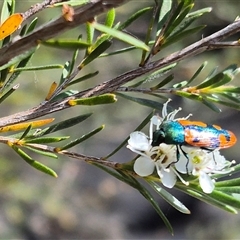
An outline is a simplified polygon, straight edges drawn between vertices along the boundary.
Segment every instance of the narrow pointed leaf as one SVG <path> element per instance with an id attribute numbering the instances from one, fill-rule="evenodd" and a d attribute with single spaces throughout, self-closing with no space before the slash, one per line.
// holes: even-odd
<path id="1" fill-rule="evenodd" d="M 142 105 L 150 107 L 154 109 L 161 110 L 162 110 L 162 103 L 147 99 L 133 97 L 120 93 L 116 93 L 116 95 L 120 96 L 127 99 Z"/>
<path id="2" fill-rule="evenodd" d="M 145 13 L 151 10 L 153 8 L 151 7 L 147 7 L 139 10 L 131 16 L 124 22 L 121 24 L 120 25 L 118 28 L 118 30 L 122 30 L 126 28 L 130 25 Z"/>
<path id="3" fill-rule="evenodd" d="M 217 82 L 221 81 L 224 76 L 225 75 L 221 72 L 219 73 L 213 77 L 196 86 L 196 89 L 201 89 L 209 87 L 214 84 L 219 83 Z"/>
<path id="4" fill-rule="evenodd" d="M 169 83 L 174 79 L 174 76 L 173 75 L 169 75 L 169 76 L 165 78 L 165 79 L 155 86 L 151 87 L 150 89 L 153 91 L 159 89 Z"/>
<path id="5" fill-rule="evenodd" d="M 110 47 L 112 43 L 110 43 L 112 42 L 107 40 L 103 42 L 88 55 L 81 63 L 78 67 L 80 69 L 81 69 L 88 64 L 94 60 L 98 57 Z"/>
<path id="6" fill-rule="evenodd" d="M 176 198 L 171 194 L 161 187 L 156 183 L 152 181 L 147 181 L 154 190 L 166 201 L 177 210 L 185 214 L 190 214 L 190 210 Z"/>
<path id="7" fill-rule="evenodd" d="M 115 9 L 113 8 L 111 9 L 107 12 L 107 14 L 106 18 L 105 23 L 104 25 L 111 28 L 113 25 L 115 20 L 115 16 L 116 12 L 115 14 Z"/>
<path id="8" fill-rule="evenodd" d="M 91 23 L 87 22 L 86 25 L 87 42 L 88 44 L 92 45 L 94 36 L 95 30 L 92 25 Z"/>
<path id="9" fill-rule="evenodd" d="M 49 152 L 42 150 L 34 148 L 34 146 L 31 146 L 31 144 L 27 145 L 25 145 L 24 148 L 26 148 L 36 153 L 44 156 L 49 157 L 56 159 L 58 159 L 58 156 L 55 154 L 51 152 Z"/>
<path id="10" fill-rule="evenodd" d="M 202 26 L 198 26 L 181 32 L 168 38 L 164 43 L 162 47 L 163 48 L 164 48 L 183 39 L 183 38 L 187 38 L 189 36 L 193 35 L 198 32 L 205 28 L 207 26 L 205 25 L 200 25 Z"/>
<path id="11" fill-rule="evenodd" d="M 80 138 L 70 142 L 70 143 L 67 144 L 62 147 L 58 148 L 58 152 L 59 151 L 65 150 L 71 148 L 76 145 L 86 140 L 94 135 L 104 129 L 104 125 L 103 125 L 98 128 L 94 130 L 89 133 L 84 135 Z"/>
<path id="12" fill-rule="evenodd" d="M 24 151 L 17 147 L 13 145 L 12 147 L 18 155 L 30 165 L 36 169 L 51 176 L 56 177 L 57 177 L 57 176 L 56 172 L 52 170 L 52 169 L 41 163 L 33 159 L 27 154 Z"/>
<path id="13" fill-rule="evenodd" d="M 26 129 L 22 135 L 19 139 L 20 140 L 27 136 L 31 129 L 32 129 L 32 125 L 30 124 Z"/>
<path id="14" fill-rule="evenodd" d="M 236 179 L 227 180 L 218 182 L 215 183 L 216 188 L 218 189 L 218 188 L 220 189 L 222 187 L 231 187 L 240 186 L 240 178 L 236 178 Z"/>
<path id="15" fill-rule="evenodd" d="M 45 101 L 49 101 L 57 88 L 57 83 L 55 82 L 54 81 L 51 85 L 47 95 L 45 99 Z"/>
<path id="16" fill-rule="evenodd" d="M 4 94 L 0 97 L 0 103 L 1 103 L 7 98 L 14 92 L 18 89 L 20 85 L 18 84 L 14 86 L 10 89 Z"/>
<path id="17" fill-rule="evenodd" d="M 15 32 L 19 27 L 23 21 L 24 20 L 23 15 L 24 14 L 19 13 L 15 13 L 11 15 L 0 25 L 0 40 L 1 40 L 5 38 Z"/>
<path id="18" fill-rule="evenodd" d="M 29 71 L 44 70 L 55 69 L 59 69 L 64 68 L 64 66 L 59 64 L 54 64 L 50 65 L 37 66 L 25 67 L 18 67 L 12 70 L 11 72 L 24 71 Z"/>
<path id="19" fill-rule="evenodd" d="M 115 94 L 105 94 L 101 95 L 87 98 L 83 98 L 70 100 L 69 99 L 68 104 L 72 106 L 79 105 L 93 105 L 106 104 L 115 103 L 117 101 L 116 96 Z"/>
<path id="20" fill-rule="evenodd" d="M 220 208 L 231 213 L 237 214 L 237 210 L 233 207 L 228 204 L 226 204 L 222 202 L 215 198 L 212 198 L 211 195 L 203 193 L 202 193 L 199 188 L 199 191 L 196 191 L 196 189 L 191 189 L 188 187 L 187 189 L 185 186 L 181 187 L 176 185 L 177 188 L 199 200 L 215 206 Z"/>
<path id="21" fill-rule="evenodd" d="M 146 77 L 144 82 L 149 82 L 156 79 L 156 78 L 160 78 L 161 77 L 173 69 L 177 64 L 175 63 L 173 64 L 171 64 L 163 68 L 159 69 L 156 71 L 155 71 Z"/>
<path id="22" fill-rule="evenodd" d="M 50 123 L 55 120 L 53 119 L 55 118 L 49 118 L 51 119 L 36 120 L 36 121 L 21 123 L 10 125 L 3 127 L 0 128 L 0 132 L 17 131 L 25 129 L 29 127 L 30 124 L 32 127 L 33 128 L 40 127 Z"/>
<path id="23" fill-rule="evenodd" d="M 134 46 L 138 48 L 145 49 L 143 50 L 149 51 L 149 47 L 143 42 L 127 34 L 122 32 L 115 29 L 109 28 L 103 25 L 96 22 L 93 22 L 92 25 L 94 28 L 100 31 L 108 34 L 113 37 L 125 42 L 129 43 L 129 44 Z"/>
<path id="24" fill-rule="evenodd" d="M 4 87 L 5 88 L 9 87 L 17 78 L 20 75 L 21 71 L 19 71 L 12 73 L 12 74 L 9 78 Z M 18 65 L 17 64 L 17 68 L 20 68 L 25 67 L 30 60 L 33 55 L 33 54 L 35 50 L 33 52 L 29 54 L 30 55 L 20 61 Z M 12 65 L 14 65 L 13 63 Z"/>
<path id="25" fill-rule="evenodd" d="M 61 85 L 66 79 L 70 74 L 71 66 L 70 61 L 67 61 L 64 66 L 64 69 L 63 69 L 59 85 Z"/>
<path id="26" fill-rule="evenodd" d="M 42 41 L 41 44 L 46 46 L 58 48 L 63 49 L 76 49 L 83 50 L 89 47 L 90 45 L 89 43 L 79 40 L 72 40 L 68 39 L 64 40 L 65 39 L 54 40 L 54 39 L 52 40 Z"/>
<path id="27" fill-rule="evenodd" d="M 0 70 L 6 69 L 7 68 L 27 58 L 31 55 L 36 51 L 36 48 L 35 47 L 31 49 L 13 58 L 7 63 L 1 66 L 0 65 Z"/>
<path id="28" fill-rule="evenodd" d="M 76 84 L 89 79 L 94 77 L 94 76 L 98 75 L 99 71 L 95 71 L 97 72 L 90 73 L 83 76 L 79 78 L 74 80 L 75 81 L 71 81 L 68 85 L 69 86 Z"/>
<path id="29" fill-rule="evenodd" d="M 36 134 L 37 135 L 34 135 L 39 137 L 45 135 L 68 128 L 73 126 L 85 120 L 93 114 L 91 113 L 87 113 L 89 114 L 86 114 L 71 118 L 58 123 L 53 125 L 49 127 L 44 129 Z"/>
<path id="30" fill-rule="evenodd" d="M 76 90 L 68 90 L 63 92 L 62 92 L 53 98 L 49 100 L 51 102 L 59 100 L 62 100 L 74 95 L 80 92 Z M 52 98 L 52 95 L 51 96 Z"/>
<path id="31" fill-rule="evenodd" d="M 38 138 L 28 139 L 24 140 L 24 143 L 31 143 L 46 144 L 50 143 L 59 142 L 65 140 L 69 138 L 69 136 L 63 136 L 61 137 L 44 137 Z"/>
<path id="32" fill-rule="evenodd" d="M 223 187 L 215 188 L 216 190 L 222 192 L 226 194 L 232 194 L 230 195 L 235 194 L 240 194 L 240 187 L 238 186 L 235 186 L 231 187 Z"/>
<path id="33" fill-rule="evenodd" d="M 192 12 L 188 14 L 187 15 L 182 21 L 180 25 L 175 29 L 174 30 L 171 34 L 171 36 L 175 35 L 181 32 L 187 28 L 189 26 L 196 20 L 204 14 L 207 13 L 211 12 L 212 8 L 203 8 L 205 9 L 198 10 L 194 12 Z"/>
<path id="34" fill-rule="evenodd" d="M 169 221 L 165 215 L 162 211 L 158 204 L 155 200 L 154 198 L 147 189 L 144 188 L 144 191 L 140 191 L 139 189 L 139 191 L 151 204 L 155 210 L 161 218 L 171 234 L 173 234 L 173 229 Z"/>
<path id="35" fill-rule="evenodd" d="M 187 84 L 188 85 L 194 81 L 198 76 L 201 72 L 206 66 L 208 62 L 206 60 L 197 70 L 189 80 Z"/>
<path id="36" fill-rule="evenodd" d="M 34 18 L 28 26 L 27 31 L 26 29 L 26 34 L 28 34 L 32 32 L 35 28 L 38 20 L 38 18 Z"/>

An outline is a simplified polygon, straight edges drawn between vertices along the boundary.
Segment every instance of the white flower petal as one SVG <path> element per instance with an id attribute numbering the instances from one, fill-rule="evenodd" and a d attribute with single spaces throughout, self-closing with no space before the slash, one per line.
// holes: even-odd
<path id="1" fill-rule="evenodd" d="M 136 160 L 133 167 L 135 172 L 140 176 L 145 177 L 143 176 L 148 176 L 152 174 L 154 170 L 155 166 L 154 162 L 150 159 L 141 156 L 137 159 Z"/>
<path id="2" fill-rule="evenodd" d="M 130 144 L 130 149 L 135 149 L 141 151 L 145 151 L 149 150 L 150 146 L 148 138 L 145 134 L 139 131 L 137 131 L 130 134 L 130 139 L 128 141 L 129 146 Z"/>
<path id="3" fill-rule="evenodd" d="M 204 192 L 209 194 L 210 193 L 213 191 L 215 186 L 213 181 L 210 177 L 209 175 L 202 171 L 200 171 L 199 182 L 201 187 L 203 191 Z"/>
<path id="4" fill-rule="evenodd" d="M 171 169 L 172 168 L 167 168 L 169 169 L 161 169 L 160 172 L 161 180 L 163 185 L 168 188 L 172 188 L 175 184 L 177 180 L 177 178 L 175 174 Z"/>

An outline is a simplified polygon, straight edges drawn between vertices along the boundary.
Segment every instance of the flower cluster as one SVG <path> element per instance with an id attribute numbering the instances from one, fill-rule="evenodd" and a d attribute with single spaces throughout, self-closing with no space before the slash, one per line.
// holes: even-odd
<path id="1" fill-rule="evenodd" d="M 169 101 L 168 101 L 163 105 L 162 118 L 158 116 L 152 116 L 150 123 L 149 137 L 142 132 L 138 131 L 131 133 L 128 142 L 127 148 L 141 156 L 136 159 L 134 166 L 134 171 L 140 176 L 145 177 L 154 173 L 155 169 L 162 183 L 166 187 L 171 188 L 177 183 L 177 178 L 186 185 L 190 184 L 182 178 L 181 175 L 186 174 L 196 176 L 198 177 L 200 186 L 205 193 L 211 193 L 214 189 L 214 181 L 210 176 L 215 173 L 222 174 L 230 173 L 233 169 L 231 166 L 233 162 L 228 162 L 220 153 L 216 148 L 214 151 L 205 150 L 200 148 L 192 147 L 179 146 L 162 143 L 157 146 L 152 146 L 154 127 L 154 125 L 157 131 L 163 121 L 179 120 L 174 118 L 177 112 L 182 109 L 179 109 L 167 114 L 167 105 Z"/>

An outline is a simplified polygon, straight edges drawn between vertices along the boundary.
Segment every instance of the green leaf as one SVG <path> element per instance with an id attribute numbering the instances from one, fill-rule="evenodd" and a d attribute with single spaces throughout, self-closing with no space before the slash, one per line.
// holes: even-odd
<path id="1" fill-rule="evenodd" d="M 157 85 L 150 88 L 152 91 L 156 90 L 161 88 L 172 81 L 174 78 L 174 77 L 172 74 L 170 75 L 163 80 L 158 84 Z"/>
<path id="2" fill-rule="evenodd" d="M 85 75 L 81 77 L 76 79 L 68 84 L 68 86 L 76 84 L 84 81 L 94 77 L 94 76 L 98 75 L 99 71 L 95 71 L 97 72 L 90 73 Z"/>
<path id="3" fill-rule="evenodd" d="M 165 190 L 156 183 L 155 182 L 146 180 L 153 189 L 167 202 L 177 210 L 185 214 L 189 214 L 191 213 L 189 209 L 184 206 L 186 205 L 183 204 L 176 198 L 171 194 Z"/>
<path id="4" fill-rule="evenodd" d="M 218 113 L 222 112 L 221 111 L 221 109 L 216 106 L 216 105 L 204 98 L 202 98 L 202 103 L 208 107 L 212 110 Z"/>
<path id="5" fill-rule="evenodd" d="M 13 9 L 15 4 L 13 3 L 16 1 L 10 0 L 4 0 L 3 3 L 1 11 L 1 23 L 3 23 L 9 16 L 10 15 L 14 12 L 14 9 Z"/>
<path id="6" fill-rule="evenodd" d="M 78 1 L 74 0 L 71 0 L 67 1 L 67 4 L 71 6 L 79 6 L 89 2 L 89 0 L 76 0 Z M 64 2 L 54 3 L 53 6 L 63 6 L 61 5 L 66 4 L 66 1 L 62 1 Z"/>
<path id="7" fill-rule="evenodd" d="M 61 85 L 67 78 L 70 74 L 71 66 L 70 61 L 67 61 L 64 66 L 64 69 L 63 69 L 59 85 Z"/>
<path id="8" fill-rule="evenodd" d="M 149 201 L 155 210 L 161 218 L 166 226 L 170 232 L 172 234 L 173 234 L 173 230 L 171 225 L 164 213 L 162 211 L 158 204 L 155 200 L 154 198 L 148 190 L 142 186 L 142 189 L 139 189 L 137 188 L 142 195 Z"/>
<path id="9" fill-rule="evenodd" d="M 194 186 L 194 188 L 191 188 L 192 184 L 191 184 L 187 187 L 185 186 L 175 185 L 175 187 L 189 195 L 195 197 L 193 198 L 199 199 L 199 200 L 215 206 L 220 208 L 231 213 L 237 214 L 237 210 L 229 204 L 224 203 L 216 197 L 217 197 L 214 193 L 208 194 L 206 194 L 201 191 L 199 186 Z M 215 197 L 212 197 L 213 196 Z"/>
<path id="10" fill-rule="evenodd" d="M 17 64 L 17 68 L 20 68 L 25 67 L 30 60 L 33 55 L 33 54 L 37 48 L 32 48 L 32 49 L 23 54 L 20 55 L 14 58 L 9 62 L 1 67 L 0 68 L 1 71 L 1 68 L 4 68 L 4 66 L 10 67 L 11 66 L 18 62 L 18 60 L 20 61 L 18 65 Z M 2 91 L 8 87 L 13 84 L 13 83 L 17 78 L 21 72 L 22 71 L 20 71 L 12 73 L 5 85 Z M 15 61 L 16 59 L 16 63 Z"/>
<path id="11" fill-rule="evenodd" d="M 227 194 L 232 194 L 230 195 L 235 194 L 240 194 L 240 188 L 239 186 L 236 186 L 232 187 L 226 187 L 214 188 L 219 191 Z"/>
<path id="12" fill-rule="evenodd" d="M 73 53 L 72 59 L 70 65 L 69 73 L 71 74 L 73 72 L 75 64 L 76 61 L 79 53 L 79 49 L 75 49 L 75 51 Z M 79 41 L 82 37 L 82 35 L 79 35 L 78 38 Z"/>
<path id="13" fill-rule="evenodd" d="M 105 23 L 104 25 L 111 28 L 113 25 L 115 20 L 115 16 L 116 12 L 115 14 L 115 9 L 113 8 L 111 9 L 107 12 L 107 14 L 106 18 Z"/>
<path id="14" fill-rule="evenodd" d="M 215 183 L 215 186 L 217 189 L 223 187 L 231 187 L 240 186 L 240 178 L 235 178 L 233 179 L 221 181 Z"/>
<path id="15" fill-rule="evenodd" d="M 172 6 L 172 0 L 162 0 L 164 1 L 159 1 L 159 6 L 161 3 L 161 7 L 158 20 L 156 36 L 158 36 L 159 35 L 161 30 L 166 23 L 168 18 L 169 18 L 170 13 Z"/>
<path id="16" fill-rule="evenodd" d="M 189 26 L 197 19 L 203 15 L 203 14 L 211 12 L 212 9 L 210 8 L 206 8 L 192 12 L 188 14 L 187 15 L 177 27 L 173 31 L 170 35 L 171 36 L 176 35 L 180 33 Z"/>
<path id="17" fill-rule="evenodd" d="M 201 72 L 206 66 L 208 62 L 206 60 L 197 70 L 189 80 L 187 83 L 187 85 L 188 85 L 194 81 L 198 76 Z"/>
<path id="18" fill-rule="evenodd" d="M 56 101 L 58 100 L 65 99 L 69 97 L 74 95 L 75 94 L 79 93 L 79 91 L 75 90 L 68 90 L 64 92 L 62 92 L 50 100 L 50 102 Z"/>
<path id="19" fill-rule="evenodd" d="M 103 25 L 96 22 L 93 22 L 92 25 L 94 28 L 102 32 L 109 34 L 109 35 L 122 41 L 125 42 L 129 43 L 129 44 L 141 49 L 143 49 L 147 51 L 149 51 L 149 47 L 143 42 L 127 34 L 122 32 L 115 29 L 109 28 Z"/>
<path id="20" fill-rule="evenodd" d="M 87 42 L 81 41 L 81 40 L 61 39 L 56 40 L 52 39 L 53 40 L 42 41 L 41 44 L 46 46 L 58 48 L 63 49 L 78 49 L 82 50 L 86 49 L 91 45 Z"/>
<path id="21" fill-rule="evenodd" d="M 166 40 L 162 46 L 161 48 L 164 48 L 176 42 L 181 40 L 182 39 L 187 37 L 193 35 L 201 30 L 207 26 L 205 25 L 201 25 L 203 26 L 198 26 L 181 32 L 175 35 L 171 36 L 168 38 Z"/>
<path id="22" fill-rule="evenodd" d="M 212 197 L 216 199 L 221 202 L 236 208 L 240 209 L 240 200 L 235 198 L 235 197 L 229 195 L 222 192 L 218 190 L 214 190 L 211 194 L 211 198 Z"/>
<path id="23" fill-rule="evenodd" d="M 136 12 L 126 20 L 126 21 L 119 25 L 118 30 L 122 30 L 126 28 L 130 25 L 145 13 L 151 10 L 153 8 L 151 7 L 148 7 L 141 9 Z"/>
<path id="24" fill-rule="evenodd" d="M 28 26 L 27 31 L 26 29 L 26 34 L 28 34 L 32 32 L 35 28 L 38 20 L 37 16 L 36 18 L 34 18 Z"/>
<path id="25" fill-rule="evenodd" d="M 240 109 L 240 105 L 237 103 L 222 101 L 219 99 L 215 97 L 206 96 L 206 98 L 205 96 L 206 101 L 210 102 L 209 101 L 215 102 L 215 103 L 230 107 L 236 109 Z"/>
<path id="26" fill-rule="evenodd" d="M 115 94 L 105 94 L 101 95 L 87 98 L 74 99 L 70 99 L 68 102 L 68 104 L 72 106 L 79 105 L 89 105 L 87 106 L 94 105 L 104 104 L 115 103 L 117 101 L 116 96 Z"/>
<path id="27" fill-rule="evenodd" d="M 25 145 L 24 148 L 26 148 L 38 154 L 40 154 L 44 156 L 49 157 L 56 159 L 59 157 L 55 154 L 51 152 L 43 151 L 45 150 L 36 149 L 35 146 L 27 145 Z"/>
<path id="28" fill-rule="evenodd" d="M 23 133 L 21 137 L 18 139 L 20 140 L 27 136 L 28 134 L 32 128 L 32 124 L 29 124 L 29 125 Z"/>
<path id="29" fill-rule="evenodd" d="M 112 43 L 110 43 L 112 42 L 107 40 L 103 42 L 88 55 L 81 63 L 78 67 L 80 69 L 81 69 L 88 64 L 94 60 L 98 57 L 110 47 Z"/>
<path id="30" fill-rule="evenodd" d="M 62 136 L 60 137 L 44 137 L 38 138 L 28 139 L 24 140 L 24 143 L 30 143 L 45 144 L 56 142 L 59 142 L 65 140 L 69 138 L 69 136 Z"/>
<path id="31" fill-rule="evenodd" d="M 162 108 L 163 104 L 152 100 L 140 98 L 133 97 L 120 93 L 116 93 L 116 95 L 120 96 L 126 99 L 130 100 L 139 104 L 153 108 L 153 109 L 162 110 Z"/>
<path id="32" fill-rule="evenodd" d="M 19 84 L 18 84 L 14 86 L 4 94 L 1 96 L 0 97 L 0 103 L 1 103 L 7 98 L 14 92 L 19 88 Z"/>
<path id="33" fill-rule="evenodd" d="M 171 22 L 172 20 L 172 24 L 170 23 L 169 22 L 169 27 L 170 28 L 166 29 L 166 33 L 163 35 L 166 37 L 172 34 L 174 29 L 178 27 L 176 26 L 179 26 L 191 9 L 193 8 L 194 4 L 190 4 L 184 9 L 183 10 L 183 11 L 181 9 L 182 8 L 182 4 L 183 0 L 179 5 L 178 8 L 177 8 L 175 13 L 174 13 Z M 176 15 L 180 9 L 181 11 L 183 12 L 180 12 L 179 11 L 179 16 Z"/>
<path id="34" fill-rule="evenodd" d="M 24 151 L 17 147 L 13 145 L 12 147 L 17 154 L 30 165 L 36 169 L 51 176 L 56 177 L 57 177 L 57 176 L 56 172 L 52 170 L 52 169 L 41 163 L 33 159 L 27 154 Z"/>
<path id="35" fill-rule="evenodd" d="M 95 129 L 87 134 L 86 134 L 79 138 L 74 140 L 67 144 L 62 147 L 58 148 L 58 152 L 59 151 L 65 150 L 71 148 L 76 145 L 86 140 L 94 135 L 104 129 L 104 125 L 100 126 L 99 128 Z"/>
<path id="36" fill-rule="evenodd" d="M 27 67 L 18 67 L 12 70 L 12 72 L 25 71 L 30 71 L 45 70 L 53 69 L 57 69 L 61 68 L 60 69 L 64 68 L 64 66 L 59 64 L 54 64 L 50 65 L 37 66 Z"/>
<path id="37" fill-rule="evenodd" d="M 173 63 L 175 64 L 171 64 L 165 67 L 159 69 L 155 71 L 149 75 L 145 78 L 144 83 L 147 82 L 149 82 L 157 78 L 160 78 L 161 77 L 173 69 L 177 64 L 178 63 Z"/>
<path id="38" fill-rule="evenodd" d="M 171 11 L 169 14 L 165 24 L 165 26 L 163 26 L 164 32 L 164 36 L 165 38 L 169 36 L 167 35 L 170 35 L 171 31 L 175 30 L 173 29 L 178 25 L 174 24 L 174 20 L 175 22 L 178 16 L 182 10 L 183 6 L 184 8 L 184 3 L 185 2 L 181 1 L 180 2 L 174 10 L 174 6 L 172 6 Z M 173 3 L 176 4 L 176 2 Z"/>
<path id="39" fill-rule="evenodd" d="M 132 46 L 130 47 L 128 47 L 113 51 L 114 52 L 104 53 L 99 56 L 101 57 L 105 57 L 114 55 L 121 54 L 126 52 L 131 51 L 136 49 L 136 47 Z"/>
<path id="40" fill-rule="evenodd" d="M 7 63 L 1 66 L 0 65 L 0 70 L 2 70 L 12 66 L 13 65 L 23 60 L 28 58 L 30 56 L 35 52 L 37 48 L 35 47 L 34 47 L 29 50 L 13 58 Z"/>
<path id="41" fill-rule="evenodd" d="M 86 114 L 71 118 L 58 123 L 53 125 L 38 132 L 35 136 L 39 136 L 38 137 L 52 133 L 58 131 L 71 127 L 85 120 L 93 114 L 91 113 L 87 113 L 89 114 Z"/>
<path id="42" fill-rule="evenodd" d="M 94 36 L 95 29 L 93 27 L 91 23 L 87 22 L 86 25 L 87 42 L 88 44 L 92 45 Z"/>

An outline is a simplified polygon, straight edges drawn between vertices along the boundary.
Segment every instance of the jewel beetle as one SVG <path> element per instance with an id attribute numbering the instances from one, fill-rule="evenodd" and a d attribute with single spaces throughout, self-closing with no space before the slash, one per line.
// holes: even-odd
<path id="1" fill-rule="evenodd" d="M 217 125 L 209 125 L 203 122 L 197 121 L 191 121 L 184 119 L 177 119 L 175 120 L 169 120 L 163 121 L 157 130 L 153 134 L 152 142 L 152 146 L 157 146 L 162 143 L 182 146 L 186 146 L 199 147 L 203 149 L 209 150 L 220 149 L 228 148 L 232 146 L 236 143 L 237 139 L 233 132 L 223 129 Z"/>

